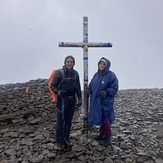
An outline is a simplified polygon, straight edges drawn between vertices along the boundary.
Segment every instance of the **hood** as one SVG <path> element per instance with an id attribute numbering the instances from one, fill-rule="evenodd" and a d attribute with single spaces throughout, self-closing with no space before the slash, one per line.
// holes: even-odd
<path id="1" fill-rule="evenodd" d="M 99 60 L 98 65 L 99 63 L 99 62 L 104 61 L 106 62 L 106 66 L 103 71 L 103 74 L 107 73 L 110 69 L 111 65 L 111 63 L 107 58 L 103 57 Z M 98 69 L 98 71 L 99 71 L 99 70 Z"/>

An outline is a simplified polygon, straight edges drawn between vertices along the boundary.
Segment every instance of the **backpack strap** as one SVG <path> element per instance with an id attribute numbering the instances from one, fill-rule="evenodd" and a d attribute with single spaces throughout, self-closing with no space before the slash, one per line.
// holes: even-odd
<path id="1" fill-rule="evenodd" d="M 65 74 L 63 69 L 59 69 L 57 70 L 61 73 L 62 79 L 59 84 L 58 87 L 60 90 L 60 86 L 62 82 L 65 78 Z"/>
<path id="2" fill-rule="evenodd" d="M 59 72 L 60 70 L 63 80 L 65 78 L 65 74 L 63 70 L 64 69 L 58 69 Z"/>

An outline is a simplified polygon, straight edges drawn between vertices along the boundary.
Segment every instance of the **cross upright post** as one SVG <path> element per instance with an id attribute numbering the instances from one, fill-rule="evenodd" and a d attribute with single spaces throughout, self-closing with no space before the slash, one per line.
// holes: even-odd
<path id="1" fill-rule="evenodd" d="M 79 47 L 83 48 L 83 64 L 84 78 L 83 83 L 84 81 L 84 89 L 83 87 L 84 92 L 83 97 L 84 95 L 84 119 L 88 120 L 87 119 L 88 115 L 88 100 L 86 91 L 88 86 L 88 48 L 91 47 L 112 47 L 112 43 L 108 42 L 109 43 L 95 42 L 88 42 L 88 17 L 83 17 L 83 42 L 59 42 L 59 47 Z"/>

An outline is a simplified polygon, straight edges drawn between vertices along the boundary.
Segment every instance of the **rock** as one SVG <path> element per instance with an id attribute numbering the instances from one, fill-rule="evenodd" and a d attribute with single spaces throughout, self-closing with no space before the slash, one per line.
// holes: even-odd
<path id="1" fill-rule="evenodd" d="M 106 157 L 104 161 L 104 163 L 114 163 L 114 162 L 110 157 Z"/>
<path id="2" fill-rule="evenodd" d="M 17 138 L 19 134 L 17 133 L 19 132 L 8 132 L 4 134 L 4 137 Z"/>
<path id="3" fill-rule="evenodd" d="M 39 163 L 43 160 L 44 156 L 42 155 L 38 155 L 40 156 L 30 159 L 30 161 L 33 163 Z"/>
<path id="4" fill-rule="evenodd" d="M 54 153 L 50 153 L 46 156 L 50 159 L 55 159 L 56 154 Z"/>
<path id="5" fill-rule="evenodd" d="M 0 162 L 8 163 L 12 162 L 17 163 L 32 163 L 43 162 L 41 163 L 66 162 L 79 163 L 84 162 L 93 163 L 91 162 L 112 163 L 162 163 L 163 161 L 163 114 L 163 89 L 139 89 L 119 90 L 115 100 L 115 106 L 116 120 L 112 126 L 113 133 L 112 146 L 104 147 L 103 142 L 95 142 L 94 137 L 99 134 L 99 126 L 92 126 L 88 128 L 87 141 L 86 136 L 87 130 L 83 126 L 83 114 L 84 112 L 83 107 L 75 110 L 72 124 L 71 139 L 74 143 L 72 150 L 61 155 L 54 150 L 55 139 L 56 111 L 54 108 L 54 103 L 51 98 L 47 85 L 48 80 L 39 79 L 37 80 L 32 80 L 26 83 L 19 83 L 0 86 Z M 25 92 L 27 86 L 29 89 L 29 93 Z"/>
<path id="6" fill-rule="evenodd" d="M 28 123 L 33 125 L 39 123 L 41 120 L 41 118 L 37 118 L 35 119 L 28 122 Z"/>

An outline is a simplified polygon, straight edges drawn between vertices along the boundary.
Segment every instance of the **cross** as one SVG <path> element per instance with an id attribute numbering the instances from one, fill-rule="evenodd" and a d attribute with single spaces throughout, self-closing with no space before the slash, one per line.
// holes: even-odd
<path id="1" fill-rule="evenodd" d="M 91 47 L 112 47 L 112 43 L 93 42 L 88 42 L 88 17 L 83 17 L 83 42 L 59 42 L 59 47 L 79 47 L 83 48 L 83 63 L 84 67 L 83 65 L 84 75 L 84 119 L 88 120 L 87 119 L 88 115 L 88 100 L 86 91 L 88 86 L 88 48 Z"/>

